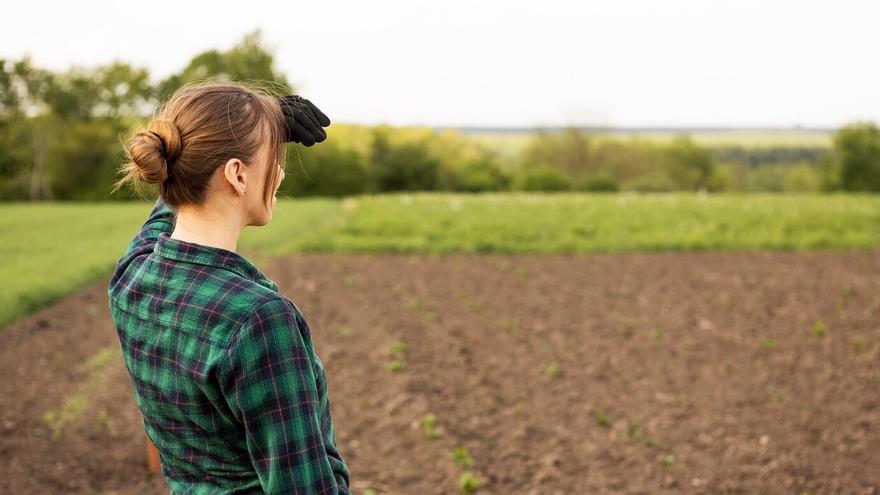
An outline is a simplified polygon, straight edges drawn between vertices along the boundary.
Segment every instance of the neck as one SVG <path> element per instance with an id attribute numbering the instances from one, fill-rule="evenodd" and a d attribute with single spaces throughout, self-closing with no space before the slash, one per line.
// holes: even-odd
<path id="1" fill-rule="evenodd" d="M 220 209 L 211 209 L 188 205 L 179 207 L 176 216 L 175 227 L 170 237 L 179 240 L 224 249 L 235 252 L 237 248 L 237 242 L 242 228 L 238 215 L 225 212 Z"/>

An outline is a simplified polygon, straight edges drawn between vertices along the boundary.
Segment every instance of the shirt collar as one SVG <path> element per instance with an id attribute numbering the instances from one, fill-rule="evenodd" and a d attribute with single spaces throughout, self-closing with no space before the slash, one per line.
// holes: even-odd
<path id="1" fill-rule="evenodd" d="M 243 256 L 235 252 L 221 248 L 184 241 L 170 237 L 169 232 L 161 232 L 154 249 L 155 254 L 163 258 L 221 268 L 231 271 L 245 278 L 256 282 L 277 292 L 278 287 L 276 283 L 266 277 L 259 269 Z"/>

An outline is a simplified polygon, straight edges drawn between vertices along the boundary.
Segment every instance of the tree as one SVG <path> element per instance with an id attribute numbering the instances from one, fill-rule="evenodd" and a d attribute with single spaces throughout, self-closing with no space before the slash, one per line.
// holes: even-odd
<path id="1" fill-rule="evenodd" d="M 179 88 L 185 84 L 211 77 L 216 79 L 233 81 L 269 83 L 270 88 L 279 92 L 292 92 L 293 90 L 286 77 L 275 68 L 273 52 L 263 44 L 261 29 L 255 29 L 244 36 L 243 40 L 226 51 L 208 50 L 196 55 L 182 71 L 169 77 L 158 84 L 157 93 L 161 100 L 165 100 Z"/>
<path id="2" fill-rule="evenodd" d="M 370 163 L 373 179 L 373 188 L 379 192 L 391 191 L 436 190 L 437 186 L 440 162 L 429 154 L 427 143 L 423 140 L 393 144 L 389 138 L 390 129 L 383 127 L 379 127 L 373 131 L 373 140 L 371 148 Z"/>
<path id="3" fill-rule="evenodd" d="M 865 191 L 876 192 L 880 191 L 880 129 L 872 122 L 856 122 L 843 127 L 836 132 L 833 139 L 832 159 L 836 163 L 840 176 L 839 184 L 844 190 L 853 191 Z"/>
<path id="4" fill-rule="evenodd" d="M 667 149 L 667 154 L 666 170 L 669 177 L 679 189 L 692 190 L 708 190 L 715 165 L 715 160 L 709 151 L 695 143 L 688 135 L 682 135 L 675 138 L 669 145 Z"/>
<path id="5" fill-rule="evenodd" d="M 596 172 L 595 165 L 590 159 L 591 154 L 589 134 L 579 128 L 569 127 L 558 133 L 548 133 L 540 130 L 524 150 L 522 160 L 525 165 L 543 165 L 555 167 L 568 177 L 577 178 Z"/>

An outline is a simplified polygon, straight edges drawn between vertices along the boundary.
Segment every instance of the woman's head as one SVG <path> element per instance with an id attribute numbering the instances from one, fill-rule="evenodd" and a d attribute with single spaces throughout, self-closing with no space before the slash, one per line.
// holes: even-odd
<path id="1" fill-rule="evenodd" d="M 274 97 L 266 91 L 249 87 L 241 83 L 221 82 L 203 82 L 184 86 L 158 109 L 146 128 L 135 130 L 124 144 L 129 159 L 120 171 L 125 175 L 116 183 L 116 188 L 129 181 L 139 190 L 139 181 L 158 184 L 159 192 L 165 201 L 175 207 L 190 205 L 204 206 L 212 202 L 234 203 L 238 205 L 250 225 L 263 225 L 271 219 L 275 193 L 284 177 L 285 151 L 282 111 Z"/>

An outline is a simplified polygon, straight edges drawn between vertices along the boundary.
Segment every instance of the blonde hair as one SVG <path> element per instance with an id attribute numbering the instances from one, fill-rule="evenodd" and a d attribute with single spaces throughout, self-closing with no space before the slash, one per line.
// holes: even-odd
<path id="1" fill-rule="evenodd" d="M 284 169 L 286 160 L 283 113 L 275 97 L 269 90 L 239 82 L 201 81 L 185 85 L 176 91 L 167 102 L 158 108 L 146 128 L 134 130 L 123 144 L 128 160 L 118 171 L 124 176 L 115 183 L 114 192 L 125 183 L 131 183 L 140 194 L 140 182 L 158 183 L 159 193 L 166 202 L 175 207 L 184 204 L 200 204 L 204 201 L 208 182 L 216 169 L 232 158 L 237 158 L 248 164 L 253 164 L 265 138 L 260 132 L 263 126 L 269 129 L 268 137 L 270 153 L 265 182 L 264 201 L 268 209 L 280 176 L 274 164 Z"/>

